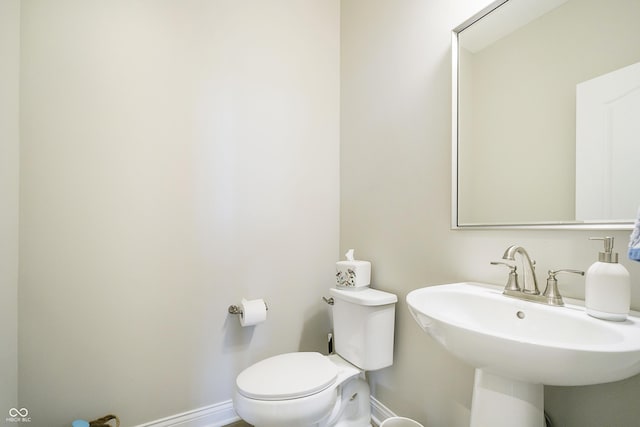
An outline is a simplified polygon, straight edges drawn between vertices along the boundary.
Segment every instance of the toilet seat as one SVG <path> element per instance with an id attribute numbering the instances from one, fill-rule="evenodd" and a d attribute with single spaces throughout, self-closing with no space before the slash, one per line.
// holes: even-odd
<path id="1" fill-rule="evenodd" d="M 252 399 L 272 401 L 295 399 L 313 395 L 326 389 L 335 383 L 340 369 L 330 359 L 316 352 L 296 352 L 277 355 L 260 361 L 241 372 L 236 379 L 238 392 L 245 397 Z"/>
<path id="2" fill-rule="evenodd" d="M 239 416 L 252 425 L 264 427 L 303 426 L 334 425 L 325 423 L 330 419 L 335 409 L 339 408 L 342 397 L 341 388 L 353 381 L 365 384 L 366 391 L 360 390 L 362 396 L 366 395 L 367 409 L 369 404 L 368 391 L 363 371 L 346 361 L 336 354 L 324 356 L 319 353 L 287 353 L 263 360 L 247 368 L 238 375 L 236 382 L 237 387 L 233 399 L 234 409 Z M 300 397 L 281 397 L 296 395 Z M 365 416 L 370 420 L 370 415 Z"/>

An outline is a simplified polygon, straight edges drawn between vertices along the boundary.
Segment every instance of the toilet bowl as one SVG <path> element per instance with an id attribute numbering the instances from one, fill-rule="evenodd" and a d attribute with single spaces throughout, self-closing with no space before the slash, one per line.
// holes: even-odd
<path id="1" fill-rule="evenodd" d="M 324 426 L 335 425 L 335 420 L 348 411 L 349 418 L 358 423 L 352 426 L 369 426 L 369 390 L 362 371 L 336 355 L 324 356 L 316 352 L 283 354 L 266 359 L 253 365 L 238 376 L 234 405 L 236 412 L 247 422 L 257 427 L 294 426 Z M 358 393 L 355 399 L 350 400 L 354 393 Z M 347 402 L 341 401 L 346 396 Z"/>
<path id="2" fill-rule="evenodd" d="M 236 382 L 236 390 L 233 400 L 235 412 L 244 420 L 256 427 L 370 427 L 370 392 L 365 377 L 365 371 L 380 369 L 391 365 L 393 361 L 393 338 L 396 295 L 368 288 L 356 291 L 337 289 L 329 289 L 333 299 L 334 329 L 336 354 L 326 356 L 316 352 L 301 352 L 281 354 L 262 360 L 247 368 L 238 375 Z"/>

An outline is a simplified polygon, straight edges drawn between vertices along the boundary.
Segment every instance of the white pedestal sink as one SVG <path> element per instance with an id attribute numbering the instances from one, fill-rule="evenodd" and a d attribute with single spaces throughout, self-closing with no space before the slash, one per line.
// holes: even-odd
<path id="1" fill-rule="evenodd" d="M 469 282 L 426 287 L 412 291 L 406 296 L 410 311 L 419 326 L 455 356 L 476 368 L 471 417 L 471 427 L 499 426 L 544 427 L 543 385 L 571 386 L 597 384 L 625 379 L 640 373 L 640 317 L 630 316 L 625 322 L 612 322 L 596 319 L 587 315 L 583 307 L 569 304 L 563 307 L 554 307 L 504 296 L 502 290 L 490 285 Z"/>

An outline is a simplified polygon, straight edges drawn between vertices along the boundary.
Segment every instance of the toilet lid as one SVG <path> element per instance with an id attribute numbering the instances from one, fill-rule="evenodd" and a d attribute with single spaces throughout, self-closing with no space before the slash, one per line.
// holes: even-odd
<path id="1" fill-rule="evenodd" d="M 241 372 L 238 376 L 236 381 L 239 393 L 249 398 L 264 400 L 284 400 L 309 396 L 325 389 L 335 382 L 338 372 L 338 367 L 326 357 L 316 352 L 299 352 L 278 355 L 258 362 Z"/>

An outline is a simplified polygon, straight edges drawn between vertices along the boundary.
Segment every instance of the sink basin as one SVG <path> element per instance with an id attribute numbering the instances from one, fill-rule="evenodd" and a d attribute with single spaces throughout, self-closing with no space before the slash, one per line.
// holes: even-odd
<path id="1" fill-rule="evenodd" d="M 640 373 L 640 318 L 630 316 L 626 322 L 612 322 L 596 319 L 587 315 L 582 307 L 577 306 L 553 307 L 503 296 L 501 290 L 475 283 L 457 283 L 417 289 L 408 294 L 407 299 L 411 314 L 422 328 L 453 354 L 474 367 L 522 381 L 552 385 L 569 386 L 595 384 L 620 380 Z"/>
<path id="2" fill-rule="evenodd" d="M 467 282 L 426 287 L 412 291 L 406 297 L 411 314 L 423 330 L 458 358 L 476 368 L 476 381 L 472 406 L 472 425 L 501 425 L 499 420 L 485 418 L 475 406 L 481 404 L 490 408 L 495 403 L 494 409 L 482 409 L 482 413 L 496 411 L 504 415 L 504 404 L 513 407 L 523 404 L 532 421 L 522 421 L 519 425 L 541 426 L 543 421 L 542 384 L 566 386 L 587 385 L 621 380 L 640 373 L 640 317 L 630 316 L 623 322 L 612 322 L 596 319 L 587 315 L 583 307 L 569 304 L 563 307 L 554 307 L 504 296 L 501 289 L 480 283 Z M 515 401 L 495 401 L 495 395 L 504 392 L 509 396 L 518 388 L 526 391 Z"/>

